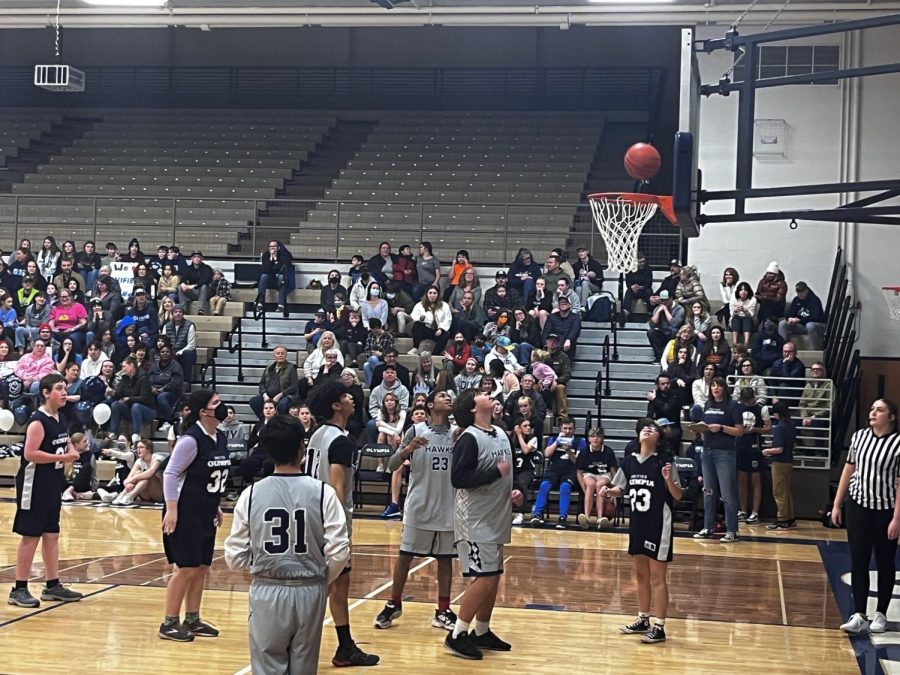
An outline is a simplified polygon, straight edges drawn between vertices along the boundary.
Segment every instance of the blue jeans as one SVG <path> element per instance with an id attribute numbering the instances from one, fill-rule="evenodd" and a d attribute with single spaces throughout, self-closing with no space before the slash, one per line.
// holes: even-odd
<path id="1" fill-rule="evenodd" d="M 115 401 L 111 407 L 110 429 L 111 433 L 117 434 L 122 417 L 130 415 L 132 422 L 132 434 L 141 434 L 142 425 L 152 423 L 156 416 L 156 411 L 140 403 L 133 403 L 130 405 L 121 401 Z"/>
<path id="2" fill-rule="evenodd" d="M 197 358 L 196 350 L 185 350 L 180 354 L 175 356 L 176 359 L 182 367 L 185 382 L 190 383 L 194 380 L 194 368 L 196 364 Z"/>
<path id="3" fill-rule="evenodd" d="M 14 346 L 17 348 L 23 348 L 35 340 L 36 340 L 39 334 L 39 327 L 30 327 L 18 326 L 15 330 Z"/>
<path id="4" fill-rule="evenodd" d="M 257 394 L 249 399 L 248 403 L 252 410 L 261 421 L 263 417 L 263 406 L 264 402 L 262 394 Z M 278 414 L 288 414 L 290 408 L 291 400 L 289 396 L 283 396 L 276 404 L 276 410 Z"/>
<path id="5" fill-rule="evenodd" d="M 549 498 L 549 494 L 554 483 L 549 480 L 543 480 L 540 484 L 533 509 L 533 515 L 539 515 L 545 512 Z M 559 511 L 560 517 L 567 517 L 569 512 L 571 491 L 572 487 L 570 483 L 566 481 L 562 481 L 559 487 Z"/>
<path id="6" fill-rule="evenodd" d="M 174 411 L 175 405 L 180 397 L 179 393 L 165 391 L 156 396 L 158 415 L 160 419 L 170 424 L 174 422 Z"/>
<path id="7" fill-rule="evenodd" d="M 368 442 L 371 444 L 376 444 L 378 436 L 377 423 L 376 419 L 371 419 L 367 422 L 366 426 Z"/>
<path id="8" fill-rule="evenodd" d="M 364 374 L 364 379 L 367 387 L 370 387 L 374 375 L 374 371 L 382 362 L 380 358 L 376 356 L 370 356 L 365 362 L 363 366 Z"/>
<path id="9" fill-rule="evenodd" d="M 85 281 L 86 287 L 85 292 L 93 288 L 93 284 L 95 283 L 99 276 L 99 270 L 92 268 L 86 271 L 82 271 L 81 273 Z"/>
<path id="10" fill-rule="evenodd" d="M 527 367 L 531 360 L 531 354 L 535 347 L 528 343 L 521 343 L 515 347 L 515 355 L 518 363 L 524 367 Z"/>
<path id="11" fill-rule="evenodd" d="M 278 304 L 283 306 L 286 305 L 287 289 L 287 284 L 278 285 L 278 275 L 261 274 L 258 284 L 258 294 L 256 300 L 256 304 L 265 304 L 265 299 L 266 291 L 271 288 L 278 288 Z"/>
<path id="12" fill-rule="evenodd" d="M 712 449 L 706 448 L 702 455 L 704 507 L 704 528 L 713 531 L 718 500 L 720 494 L 725 506 L 726 528 L 728 532 L 738 532 L 738 514 L 737 449 Z"/>

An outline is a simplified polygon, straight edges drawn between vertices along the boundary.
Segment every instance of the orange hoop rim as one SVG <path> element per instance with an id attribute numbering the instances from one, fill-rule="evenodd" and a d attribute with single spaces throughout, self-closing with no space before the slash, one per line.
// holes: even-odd
<path id="1" fill-rule="evenodd" d="M 900 293 L 900 286 L 882 286 L 882 290 L 885 291 L 897 293 Z"/>
<path id="2" fill-rule="evenodd" d="M 641 193 L 615 192 L 600 192 L 587 195 L 588 201 L 599 201 L 600 199 L 628 201 L 643 204 L 657 204 L 661 212 L 673 225 L 677 225 L 677 218 L 674 211 L 673 200 L 673 196 L 661 195 L 656 195 Z"/>

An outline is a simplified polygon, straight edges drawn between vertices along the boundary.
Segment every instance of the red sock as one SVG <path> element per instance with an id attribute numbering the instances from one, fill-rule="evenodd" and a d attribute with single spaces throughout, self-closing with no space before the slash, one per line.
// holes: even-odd
<path id="1" fill-rule="evenodd" d="M 438 596 L 438 607 L 439 611 L 444 611 L 450 609 L 450 596 Z"/>
<path id="2" fill-rule="evenodd" d="M 400 595 L 398 594 L 392 594 L 391 597 L 391 601 L 394 605 L 398 607 L 402 605 L 402 599 Z"/>

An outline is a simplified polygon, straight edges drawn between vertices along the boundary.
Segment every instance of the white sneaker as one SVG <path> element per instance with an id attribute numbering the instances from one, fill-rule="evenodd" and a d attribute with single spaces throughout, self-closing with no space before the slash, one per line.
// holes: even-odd
<path id="1" fill-rule="evenodd" d="M 512 523 L 514 525 L 522 525 L 524 521 L 524 515 L 521 513 L 517 513 Z"/>
<path id="2" fill-rule="evenodd" d="M 848 621 L 840 626 L 841 630 L 850 634 L 857 634 L 869 632 L 869 622 L 861 613 L 854 613 Z"/>
<path id="3" fill-rule="evenodd" d="M 418 349 L 416 348 L 412 348 L 406 353 L 409 355 L 418 355 Z"/>
<path id="4" fill-rule="evenodd" d="M 112 502 L 112 504 L 117 505 L 129 505 L 133 503 L 134 499 L 133 495 L 129 492 L 123 490 Z"/>
<path id="5" fill-rule="evenodd" d="M 597 527 L 598 531 L 610 527 L 611 522 L 608 518 L 604 516 L 599 518 L 597 522 Z"/>
<path id="6" fill-rule="evenodd" d="M 171 423 L 166 422 L 161 425 L 159 429 L 160 434 L 161 433 L 168 433 L 168 432 L 172 427 Z"/>
<path id="7" fill-rule="evenodd" d="M 720 543 L 732 543 L 738 541 L 737 533 L 733 532 L 726 532 L 726 534 L 720 539 Z"/>
<path id="8" fill-rule="evenodd" d="M 71 485 L 62 493 L 61 500 L 65 502 L 69 502 L 74 501 L 75 497 L 74 489 Z"/>
<path id="9" fill-rule="evenodd" d="M 133 433 L 131 437 L 132 445 L 134 445 L 138 442 L 139 442 L 141 438 L 140 434 L 134 433 Z"/>
<path id="10" fill-rule="evenodd" d="M 93 500 L 93 492 L 89 491 L 83 492 L 75 492 L 74 495 L 77 500 Z"/>
<path id="11" fill-rule="evenodd" d="M 885 615 L 880 612 L 876 612 L 875 616 L 870 623 L 869 630 L 872 633 L 884 633 L 887 629 L 887 620 Z"/>
<path id="12" fill-rule="evenodd" d="M 107 503 L 112 503 L 116 497 L 116 493 L 109 492 L 99 487 L 96 491 L 102 502 Z"/>

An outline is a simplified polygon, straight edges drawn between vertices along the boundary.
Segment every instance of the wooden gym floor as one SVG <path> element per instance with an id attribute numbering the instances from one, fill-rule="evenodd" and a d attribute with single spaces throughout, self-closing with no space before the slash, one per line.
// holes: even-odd
<path id="1" fill-rule="evenodd" d="M 429 625 L 434 606 L 436 565 L 432 559 L 417 560 L 404 594 L 404 616 L 389 630 L 374 630 L 373 621 L 389 594 L 391 570 L 402 524 L 361 517 L 355 524 L 351 617 L 353 635 L 365 650 L 381 655 L 378 672 L 414 673 L 511 672 L 523 673 L 604 672 L 729 673 L 893 673 L 893 641 L 886 633 L 877 649 L 867 637 L 850 640 L 837 630 L 850 598 L 846 578 L 849 566 L 844 533 L 806 522 L 795 532 L 767 536 L 762 526 L 741 528 L 746 540 L 732 546 L 678 536 L 669 576 L 671 599 L 667 643 L 642 646 L 638 637 L 619 634 L 616 627 L 636 614 L 636 598 L 625 534 L 514 528 L 513 542 L 506 551 L 506 569 L 492 626 L 515 647 L 510 654 L 489 653 L 482 662 L 466 662 L 450 656 L 442 647 L 444 632 Z M 155 634 L 162 615 L 165 580 L 171 571 L 162 553 L 159 510 L 151 508 L 116 508 L 76 504 L 62 508 L 61 578 L 87 596 L 82 602 L 64 606 L 44 603 L 38 611 L 0 605 L 0 672 L 22 674 L 89 671 L 127 673 L 249 673 L 246 639 L 247 577 L 228 571 L 218 550 L 203 606 L 203 616 L 223 630 L 219 639 L 180 644 L 160 640 Z M 0 591 L 6 593 L 13 578 L 17 537 L 8 532 L 14 511 L 10 489 L 0 489 Z M 337 642 L 327 616 L 319 669 L 327 672 Z M 33 594 L 43 577 L 39 554 L 33 570 Z M 461 577 L 454 577 L 454 605 L 463 588 Z M 230 514 L 219 537 L 219 547 L 230 526 Z"/>

